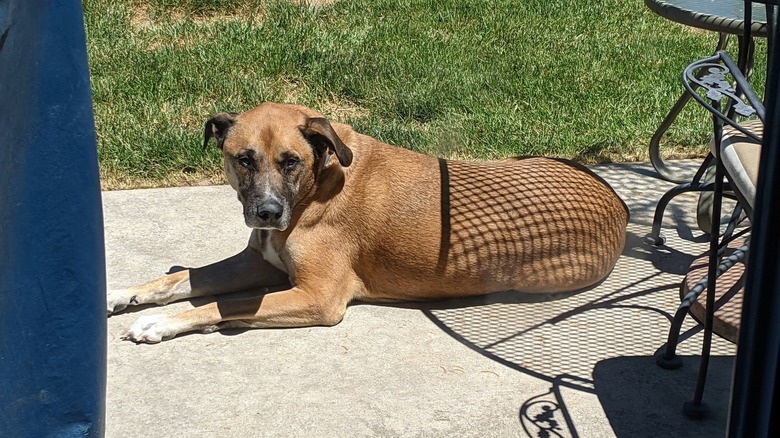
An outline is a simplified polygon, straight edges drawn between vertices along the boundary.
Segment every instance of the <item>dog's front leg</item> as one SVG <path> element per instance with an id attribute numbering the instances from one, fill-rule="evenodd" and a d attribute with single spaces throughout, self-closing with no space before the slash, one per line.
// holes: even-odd
<path id="1" fill-rule="evenodd" d="M 125 289 L 109 291 L 107 295 L 107 310 L 109 315 L 117 312 L 131 305 L 152 304 L 162 305 L 178 300 L 194 297 L 234 292 L 265 287 L 285 285 L 289 282 L 287 274 L 277 269 L 264 259 L 257 250 L 247 247 L 244 251 L 230 258 L 199 268 L 187 269 L 164 276 L 141 285 Z"/>
<path id="2" fill-rule="evenodd" d="M 288 290 L 266 294 L 258 297 L 227 300 L 221 300 L 173 315 L 155 315 L 141 316 L 126 332 L 121 338 L 137 342 L 155 343 L 173 337 L 181 333 L 196 331 L 208 333 L 221 329 L 240 328 L 299 327 L 321 325 L 330 326 L 339 323 L 344 316 L 349 299 L 344 290 L 326 292 L 322 291 L 312 292 L 300 287 L 295 287 Z"/>

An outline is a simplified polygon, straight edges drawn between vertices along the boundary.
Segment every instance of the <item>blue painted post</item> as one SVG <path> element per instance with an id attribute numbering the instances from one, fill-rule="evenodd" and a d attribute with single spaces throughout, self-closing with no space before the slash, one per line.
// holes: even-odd
<path id="1" fill-rule="evenodd" d="M 95 134 L 81 3 L 77 0 L 0 0 L 0 437 L 98 437 L 104 434 L 106 361 L 105 267 L 102 215 Z"/>

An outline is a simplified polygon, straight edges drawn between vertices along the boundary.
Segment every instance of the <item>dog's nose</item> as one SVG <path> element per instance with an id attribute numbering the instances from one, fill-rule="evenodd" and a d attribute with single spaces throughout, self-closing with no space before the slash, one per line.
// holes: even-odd
<path id="1" fill-rule="evenodd" d="M 269 199 L 257 207 L 257 214 L 258 218 L 264 221 L 274 221 L 279 220 L 282 216 L 283 212 L 283 208 L 282 204 L 278 201 L 274 199 Z"/>

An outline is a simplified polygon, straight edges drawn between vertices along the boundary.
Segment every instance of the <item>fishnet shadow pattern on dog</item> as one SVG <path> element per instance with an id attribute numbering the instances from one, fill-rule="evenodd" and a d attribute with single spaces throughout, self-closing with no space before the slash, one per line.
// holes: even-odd
<path id="1" fill-rule="evenodd" d="M 586 171 L 561 161 L 542 158 L 528 158 L 489 163 L 447 162 L 449 217 L 444 216 L 443 233 L 450 232 L 446 254 L 449 266 L 462 273 L 492 272 L 501 278 L 483 279 L 488 285 L 493 279 L 503 283 L 517 279 L 533 288 L 550 287 L 551 279 L 555 287 L 565 287 L 583 279 L 597 279 L 609 270 L 613 263 L 608 250 L 621 244 L 622 236 L 613 230 L 621 230 L 627 219 L 625 214 L 605 216 L 604 211 L 625 212 L 625 208 L 606 184 Z"/>

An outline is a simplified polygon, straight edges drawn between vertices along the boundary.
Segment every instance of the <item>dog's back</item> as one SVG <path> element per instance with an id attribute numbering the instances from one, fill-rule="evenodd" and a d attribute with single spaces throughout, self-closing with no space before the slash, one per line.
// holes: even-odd
<path id="1" fill-rule="evenodd" d="M 611 271 L 623 248 L 628 217 L 628 208 L 607 183 L 585 167 L 565 160 L 536 157 L 516 158 L 490 162 L 444 161 L 391 146 L 366 137 L 364 141 L 351 142 L 356 157 L 346 182 L 356 185 L 350 190 L 361 195 L 352 198 L 348 207 L 354 216 L 371 219 L 351 227 L 357 229 L 353 239 L 360 242 L 361 254 L 356 258 L 355 271 L 363 283 L 355 297 L 367 300 L 438 298 L 471 295 L 507 290 L 548 293 L 579 290 L 600 281 Z"/>

